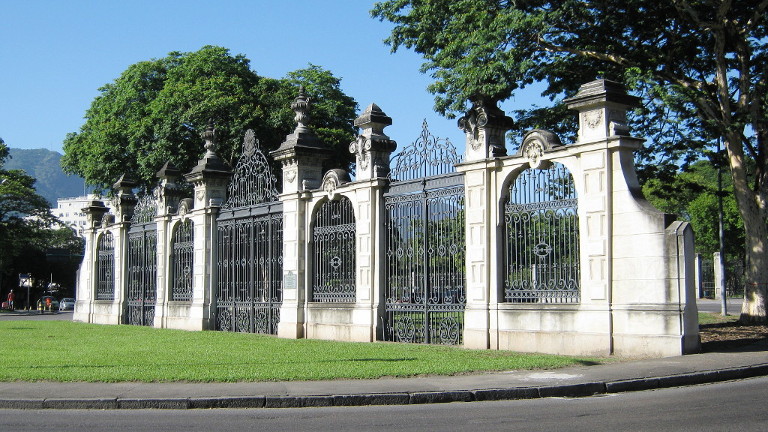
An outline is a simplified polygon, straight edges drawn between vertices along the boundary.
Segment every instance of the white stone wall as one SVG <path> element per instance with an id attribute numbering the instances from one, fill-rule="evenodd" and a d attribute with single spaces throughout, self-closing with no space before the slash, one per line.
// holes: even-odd
<path id="1" fill-rule="evenodd" d="M 633 154 L 643 143 L 627 134 L 625 113 L 633 98 L 618 93 L 615 85 L 600 81 L 586 85 L 568 105 L 579 112 L 579 141 L 565 145 L 547 131 L 534 131 L 516 154 L 505 155 L 500 139 L 509 123 L 498 109 L 477 106 L 465 122 L 468 143 L 466 161 L 456 168 L 465 175 L 466 303 L 463 338 L 465 347 L 579 355 L 669 356 L 695 351 L 699 348 L 692 230 L 688 224 L 675 222 L 642 199 L 633 164 Z M 350 182 L 344 173 L 334 169 L 324 174 L 320 167 L 326 155 L 316 148 L 286 145 L 274 153 L 283 164 L 283 192 L 279 197 L 283 207 L 283 301 L 277 333 L 282 338 L 309 338 L 369 342 L 381 339 L 384 312 L 385 272 L 384 194 L 388 187 L 386 159 L 396 146 L 381 130 L 392 121 L 372 103 L 358 122 L 364 133 L 349 146 L 362 170 L 360 179 Z M 563 304 L 515 303 L 504 301 L 505 245 L 504 208 L 510 186 L 524 170 L 551 162 L 561 163 L 572 173 L 577 196 L 580 237 L 580 302 Z M 227 179 L 219 174 L 212 177 L 198 169 L 195 179 L 194 208 L 184 215 L 158 215 L 158 301 L 154 326 L 158 327 L 200 330 L 214 328 L 216 281 L 216 215 L 226 193 Z M 356 228 L 356 298 L 354 303 L 311 302 L 312 225 L 315 212 L 323 202 L 346 196 L 353 205 Z M 125 305 L 124 268 L 126 224 L 120 223 L 101 228 L 90 227 L 79 283 L 75 319 L 80 321 L 119 324 Z M 173 227 L 186 217 L 194 222 L 194 263 L 192 302 L 169 302 L 170 243 Z M 94 301 L 95 286 L 96 238 L 106 229 L 114 230 L 116 299 L 110 302 Z M 296 141 L 307 138 L 307 131 L 288 136 Z"/>

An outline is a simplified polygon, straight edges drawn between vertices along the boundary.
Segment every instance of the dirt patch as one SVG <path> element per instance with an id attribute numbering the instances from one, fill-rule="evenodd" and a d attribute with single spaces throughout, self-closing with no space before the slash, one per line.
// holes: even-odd
<path id="1" fill-rule="evenodd" d="M 768 325 L 742 325 L 737 322 L 722 322 L 724 323 L 704 324 L 700 325 L 700 334 L 703 352 L 727 351 L 740 348 L 768 338 Z"/>

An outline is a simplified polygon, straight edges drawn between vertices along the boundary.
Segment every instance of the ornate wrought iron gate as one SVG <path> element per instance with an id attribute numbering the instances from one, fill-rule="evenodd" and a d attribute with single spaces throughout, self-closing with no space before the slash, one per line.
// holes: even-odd
<path id="1" fill-rule="evenodd" d="M 265 156 L 259 148 L 253 130 L 248 130 L 245 136 L 243 152 L 236 166 L 235 174 L 229 187 L 229 196 L 218 218 L 217 237 L 217 285 L 216 330 L 229 331 L 276 334 L 282 300 L 282 259 L 283 225 L 282 205 L 277 199 L 276 179 Z"/>
<path id="2" fill-rule="evenodd" d="M 356 298 L 356 287 L 355 283 L 356 267 L 356 258 L 355 251 L 356 235 L 354 213 L 351 202 L 347 197 L 342 197 L 338 200 L 325 202 L 316 214 L 313 230 L 313 270 L 314 275 L 311 298 L 313 302 L 329 302 L 354 303 Z"/>
<path id="3" fill-rule="evenodd" d="M 454 165 L 462 161 L 449 141 L 435 139 L 429 132 L 425 121 L 420 138 L 392 159 L 394 167 L 390 173 L 391 185 L 385 196 L 386 220 L 386 254 L 387 258 L 385 295 L 384 340 L 419 343 L 461 344 L 465 303 L 465 273 L 464 192 L 463 175 L 454 172 Z"/>
<path id="4" fill-rule="evenodd" d="M 527 169 L 520 174 L 509 190 L 509 199 L 505 206 L 506 258 L 505 301 L 520 303 L 578 303 L 580 298 L 580 265 L 579 230 L 577 206 L 578 202 L 571 174 L 562 164 L 556 162 L 540 169 Z"/>
<path id="5" fill-rule="evenodd" d="M 157 296 L 157 241 L 156 226 L 154 219 L 156 212 L 156 205 L 152 195 L 145 195 L 136 206 L 128 234 L 128 265 L 127 280 L 128 290 L 126 323 L 132 325 L 139 325 L 150 326 L 154 325 L 155 308 Z"/>

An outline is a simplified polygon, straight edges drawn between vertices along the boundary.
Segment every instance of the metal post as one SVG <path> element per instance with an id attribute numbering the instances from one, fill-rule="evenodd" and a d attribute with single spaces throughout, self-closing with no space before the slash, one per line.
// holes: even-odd
<path id="1" fill-rule="evenodd" d="M 719 252 L 720 279 L 721 301 L 721 313 L 724 317 L 728 315 L 727 306 L 726 270 L 725 261 L 725 242 L 723 208 L 722 168 L 722 163 L 719 157 L 717 164 L 718 182 L 718 219 L 719 241 Z M 721 142 L 718 138 L 718 157 L 721 152 Z"/>
<path id="2" fill-rule="evenodd" d="M 423 198 L 422 205 L 423 235 L 422 244 L 423 252 L 422 256 L 423 270 L 423 277 L 422 281 L 423 291 L 423 296 L 422 301 L 424 308 L 424 323 L 423 327 L 425 343 L 431 343 L 429 320 L 429 291 L 430 287 L 429 280 L 429 259 L 428 254 L 429 242 L 428 237 L 430 234 L 428 230 L 429 226 L 429 220 L 426 187 L 426 181 L 422 179 L 422 190 Z"/>

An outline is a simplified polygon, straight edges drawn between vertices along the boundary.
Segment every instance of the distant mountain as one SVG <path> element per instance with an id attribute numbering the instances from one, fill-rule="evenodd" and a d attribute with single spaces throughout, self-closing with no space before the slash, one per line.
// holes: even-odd
<path id="1" fill-rule="evenodd" d="M 3 168 L 8 170 L 21 169 L 37 180 L 35 184 L 37 192 L 48 200 L 52 207 L 56 206 L 57 198 L 80 196 L 84 194 L 84 180 L 77 176 L 64 174 L 60 165 L 61 153 L 44 149 L 18 149 L 10 148 L 10 157 L 6 161 Z"/>

